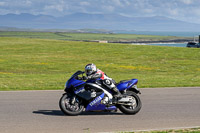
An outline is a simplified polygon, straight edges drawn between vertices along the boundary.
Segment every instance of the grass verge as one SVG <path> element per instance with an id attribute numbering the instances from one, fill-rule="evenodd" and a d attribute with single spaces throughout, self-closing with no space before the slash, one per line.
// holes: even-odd
<path id="1" fill-rule="evenodd" d="M 200 133 L 200 126 L 199 128 L 195 128 L 183 129 L 178 129 L 174 130 L 176 129 L 167 130 L 153 131 L 145 131 L 131 132 L 122 132 L 125 133 Z"/>

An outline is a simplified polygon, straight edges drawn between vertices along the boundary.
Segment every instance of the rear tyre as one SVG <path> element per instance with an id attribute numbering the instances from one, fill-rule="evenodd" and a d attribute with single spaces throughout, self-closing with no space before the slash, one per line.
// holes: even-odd
<path id="1" fill-rule="evenodd" d="M 132 105 L 121 105 L 123 104 L 118 105 L 119 110 L 122 112 L 126 114 L 133 115 L 139 112 L 142 106 L 142 105 L 141 101 L 139 97 L 136 93 L 132 92 L 127 96 L 131 96 L 132 98 Z"/>
<path id="2" fill-rule="evenodd" d="M 82 105 L 80 100 L 75 96 L 71 94 L 67 94 L 67 93 L 65 94 L 61 97 L 59 102 L 59 106 L 62 112 L 67 115 L 71 115 L 73 116 L 81 114 L 84 108 L 84 106 Z"/>

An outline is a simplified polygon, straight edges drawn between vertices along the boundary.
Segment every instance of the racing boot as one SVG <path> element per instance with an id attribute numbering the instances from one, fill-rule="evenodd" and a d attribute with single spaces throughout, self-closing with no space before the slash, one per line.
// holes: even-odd
<path id="1" fill-rule="evenodd" d="M 114 93 L 113 96 L 118 99 L 121 99 L 122 97 L 122 95 L 119 90 L 115 87 L 113 88 L 112 89 Z"/>

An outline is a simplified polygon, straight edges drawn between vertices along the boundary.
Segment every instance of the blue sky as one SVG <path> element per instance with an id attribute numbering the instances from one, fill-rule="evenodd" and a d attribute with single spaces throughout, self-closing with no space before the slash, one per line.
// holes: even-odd
<path id="1" fill-rule="evenodd" d="M 3 15 L 10 13 L 18 14 L 23 13 L 30 13 L 35 15 L 40 14 L 50 15 L 57 16 L 63 16 L 68 14 L 80 12 L 85 13 L 94 13 L 115 14 L 119 14 L 125 16 L 131 17 L 150 16 L 164 16 L 172 18 L 189 22 L 198 23 L 200 24 L 200 0 L 0 0 L 0 14 Z"/>

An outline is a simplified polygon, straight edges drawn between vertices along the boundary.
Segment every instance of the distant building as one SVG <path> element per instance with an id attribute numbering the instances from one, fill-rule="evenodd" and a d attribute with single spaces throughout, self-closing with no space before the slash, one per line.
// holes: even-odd
<path id="1" fill-rule="evenodd" d="M 99 41 L 99 43 L 108 43 L 108 41 Z"/>

